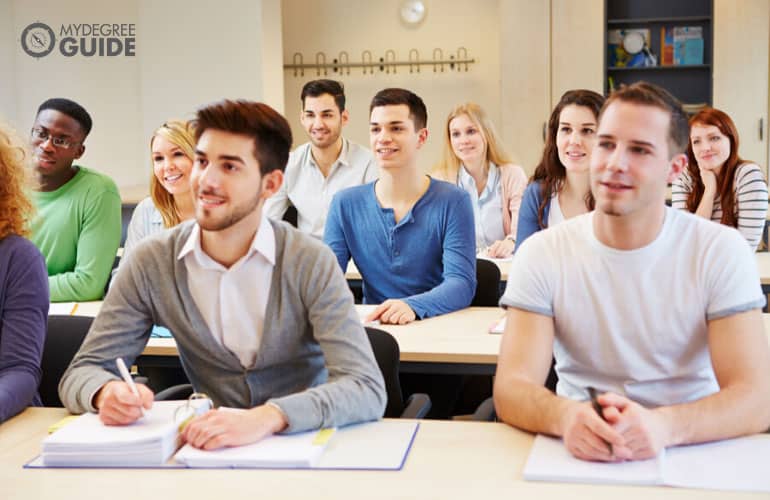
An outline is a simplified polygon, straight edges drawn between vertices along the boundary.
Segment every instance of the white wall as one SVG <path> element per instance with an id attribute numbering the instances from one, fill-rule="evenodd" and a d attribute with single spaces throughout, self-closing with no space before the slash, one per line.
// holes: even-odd
<path id="1" fill-rule="evenodd" d="M 189 118 L 198 106 L 224 97 L 263 100 L 281 110 L 283 103 L 281 62 L 272 54 L 281 47 L 280 24 L 280 0 L 222 0 L 212 9 L 210 5 L 172 0 L 127 0 L 120 2 L 102 2 L 97 0 L 39 1 L 3 0 L 0 4 L 0 32 L 9 34 L 0 35 L 0 62 L 3 68 L 0 114 L 21 131 L 30 129 L 38 104 L 47 98 L 57 96 L 69 97 L 83 104 L 94 119 L 94 128 L 86 143 L 87 149 L 81 163 L 109 174 L 121 188 L 140 187 L 146 189 L 149 173 L 148 141 L 152 130 L 171 117 Z M 56 51 L 41 59 L 32 58 L 22 51 L 19 41 L 23 28 L 38 20 L 48 24 L 57 32 L 60 25 L 74 23 L 136 23 L 136 57 L 64 57 Z"/>
<path id="2" fill-rule="evenodd" d="M 377 61 L 389 48 L 395 51 L 397 60 L 408 60 L 409 49 L 416 48 L 422 60 L 431 59 L 434 48 L 441 48 L 446 58 L 460 46 L 465 46 L 477 63 L 469 66 L 469 72 L 450 71 L 446 66 L 444 73 L 434 73 L 432 67 L 422 67 L 420 73 L 410 73 L 407 67 L 399 67 L 396 74 L 380 72 L 363 75 L 361 69 L 352 69 L 349 76 L 336 74 L 331 71 L 325 77 L 340 80 L 344 83 L 351 119 L 344 132 L 345 136 L 368 147 L 368 104 L 376 92 L 387 87 L 403 87 L 412 90 L 425 101 L 428 111 L 429 138 L 421 157 L 422 167 L 428 169 L 440 155 L 446 116 L 454 105 L 472 100 L 484 107 L 496 124 L 500 125 L 500 70 L 498 0 L 426 0 L 427 16 L 423 23 L 415 28 L 406 27 L 400 22 L 398 13 L 401 0 L 382 0 L 378 2 L 351 0 L 325 0 L 317 3 L 304 0 L 283 0 L 283 52 L 285 61 L 291 61 L 295 52 L 301 52 L 305 62 L 315 62 L 315 52 L 324 51 L 329 62 L 342 51 L 347 51 L 351 62 L 360 62 L 363 50 L 370 50 Z M 306 81 L 322 77 L 310 70 L 302 77 L 294 77 L 291 71 L 285 71 L 285 109 L 294 134 L 295 145 L 306 142 L 308 138 L 299 125 L 301 105 L 299 98 L 302 86 Z"/>

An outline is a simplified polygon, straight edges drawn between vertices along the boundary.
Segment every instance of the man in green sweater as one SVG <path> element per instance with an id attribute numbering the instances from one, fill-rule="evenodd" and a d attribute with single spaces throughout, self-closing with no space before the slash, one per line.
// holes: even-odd
<path id="1" fill-rule="evenodd" d="M 72 163 L 85 152 L 84 142 L 92 126 L 91 117 L 83 107 L 69 99 L 55 98 L 41 103 L 31 133 L 31 145 L 33 149 L 37 184 L 33 197 L 38 214 L 32 225 L 32 240 L 46 259 L 51 302 L 101 300 L 120 241 L 121 231 L 121 199 L 115 184 L 108 176 Z"/>

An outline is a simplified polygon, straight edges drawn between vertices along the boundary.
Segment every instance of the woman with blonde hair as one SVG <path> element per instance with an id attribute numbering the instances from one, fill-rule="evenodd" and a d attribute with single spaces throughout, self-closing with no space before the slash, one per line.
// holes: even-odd
<path id="1" fill-rule="evenodd" d="M 434 168 L 432 175 L 437 178 L 458 185 L 470 195 L 474 210 L 477 248 L 486 250 L 486 255 L 495 258 L 509 257 L 514 251 L 519 209 L 527 180 L 526 175 L 521 167 L 513 164 L 506 155 L 492 123 L 480 106 L 474 103 L 465 103 L 454 108 L 447 118 L 445 130 L 445 144 L 442 162 Z"/>
<path id="2" fill-rule="evenodd" d="M 690 119 L 690 141 L 688 147 L 688 167 L 672 185 L 672 207 L 684 209 L 708 219 L 738 229 L 748 242 L 752 250 L 756 250 L 761 240 L 768 208 L 768 188 L 760 167 L 753 162 L 742 159 L 738 154 L 739 140 L 737 128 L 729 115 L 715 108 L 704 108 Z"/>
<path id="3" fill-rule="evenodd" d="M 29 154 L 22 140 L 9 128 L 0 123 L 0 422 L 12 417 L 30 405 L 40 406 L 38 391 L 41 374 L 41 362 L 46 331 L 49 302 L 48 276 L 44 259 L 35 245 L 25 238 L 29 233 L 29 223 L 32 212 L 32 205 L 26 195 Z"/>
<path id="4" fill-rule="evenodd" d="M 123 256 L 125 257 L 140 240 L 169 228 L 194 217 L 194 201 L 190 185 L 190 173 L 193 165 L 195 145 L 194 130 L 192 123 L 178 120 L 169 120 L 155 131 L 150 141 L 150 149 L 153 172 L 150 179 L 150 190 L 151 196 L 141 201 L 135 209 L 128 227 Z"/>

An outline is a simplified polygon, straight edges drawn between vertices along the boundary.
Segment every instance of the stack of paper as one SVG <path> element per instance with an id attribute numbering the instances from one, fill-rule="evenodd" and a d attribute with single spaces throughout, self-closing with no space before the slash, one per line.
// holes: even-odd
<path id="1" fill-rule="evenodd" d="M 194 448 L 188 444 L 181 449 L 175 457 L 176 461 L 191 467 L 248 468 L 310 468 L 315 466 L 322 454 L 334 430 L 329 428 L 324 430 L 285 435 L 273 435 L 253 444 L 209 451 Z"/>
<path id="2" fill-rule="evenodd" d="M 156 466 L 165 463 L 178 447 L 178 426 L 174 421 L 174 412 L 184 401 L 154 402 L 152 410 L 146 411 L 146 415 L 133 424 L 125 426 L 105 426 L 96 414 L 88 413 L 79 417 L 43 440 L 41 457 L 45 466 L 97 466 L 102 467 L 123 466 Z"/>
<path id="3" fill-rule="evenodd" d="M 767 464 L 770 460 L 770 434 L 761 434 L 704 444 L 669 448 L 652 460 L 616 463 L 601 463 L 584 461 L 576 458 L 568 452 L 560 439 L 539 435 L 536 438 L 523 472 L 524 478 L 529 480 L 605 484 L 663 485 L 677 487 L 740 491 L 770 492 L 770 477 L 767 473 Z"/>

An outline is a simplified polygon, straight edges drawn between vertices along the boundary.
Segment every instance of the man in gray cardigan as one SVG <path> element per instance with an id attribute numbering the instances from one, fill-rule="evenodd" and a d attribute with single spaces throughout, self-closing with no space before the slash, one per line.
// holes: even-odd
<path id="1" fill-rule="evenodd" d="M 62 401 L 71 412 L 98 411 L 104 424 L 125 425 L 139 419 L 143 408 L 151 408 L 153 393 L 140 383 L 137 397 L 119 377 L 115 363 L 117 356 L 131 363 L 143 350 L 153 325 L 168 327 L 176 339 L 181 362 L 196 391 L 207 393 L 217 405 L 242 408 L 247 411 L 211 411 L 185 427 L 184 438 L 194 446 L 207 449 L 246 444 L 278 432 L 294 432 L 381 418 L 386 402 L 384 383 L 342 274 L 330 249 L 282 223 L 268 221 L 262 212 L 264 201 L 280 187 L 292 137 L 287 121 L 269 106 L 254 102 L 225 100 L 198 110 L 196 159 L 191 176 L 197 218 L 145 241 L 125 260 L 85 341 L 61 381 L 59 390 Z"/>

